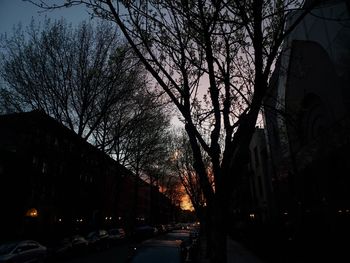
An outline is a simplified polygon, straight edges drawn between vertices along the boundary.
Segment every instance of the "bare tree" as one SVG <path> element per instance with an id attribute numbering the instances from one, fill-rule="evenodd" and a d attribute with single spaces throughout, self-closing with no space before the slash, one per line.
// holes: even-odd
<path id="1" fill-rule="evenodd" d="M 100 149 L 114 157 L 120 163 L 128 167 L 139 176 L 142 170 L 146 171 L 146 165 L 152 165 L 164 155 L 163 144 L 169 122 L 168 112 L 161 97 L 147 80 L 147 73 L 139 60 L 110 23 L 102 22 L 95 25 L 83 22 L 75 30 L 63 20 L 52 22 L 46 18 L 43 29 L 33 21 L 26 31 L 19 26 L 11 37 L 2 39 L 3 50 L 0 74 L 5 83 L 1 88 L 1 108 L 5 111 L 20 111 L 36 109 L 41 109 L 74 131 L 85 140 L 89 140 Z"/>
<path id="2" fill-rule="evenodd" d="M 154 94 L 150 94 L 145 90 L 141 90 L 136 94 L 134 94 L 133 102 L 122 114 L 125 118 L 121 121 L 117 118 L 118 123 L 114 127 L 114 129 L 110 130 L 111 143 L 109 147 L 111 153 L 120 163 L 124 165 L 132 171 L 136 178 L 134 188 L 133 212 L 137 212 L 138 198 L 139 178 L 149 182 L 150 187 L 159 187 L 159 180 L 162 175 L 160 172 L 164 170 L 164 166 L 169 154 L 168 149 L 168 134 L 170 123 L 169 113 L 166 106 L 162 102 L 159 97 L 155 97 Z M 130 214 L 130 221 L 132 225 L 137 222 L 131 222 L 136 219 L 136 214 Z M 153 202 L 153 191 L 150 191 L 151 195 L 151 202 Z M 155 220 L 153 217 L 149 220 Z"/>
<path id="3" fill-rule="evenodd" d="M 103 22 L 95 25 L 84 22 L 74 29 L 63 20 L 52 22 L 46 19 L 43 30 L 33 22 L 27 30 L 18 27 L 12 37 L 3 39 L 4 50 L 2 54 L 1 69 L 0 73 L 6 84 L 1 89 L 0 108 L 6 111 L 20 111 L 36 109 L 41 109 L 74 131 L 81 137 L 91 142 L 104 152 L 112 156 L 119 163 L 130 169 L 136 176 L 135 185 L 137 189 L 140 176 L 148 177 L 151 185 L 158 181 L 157 172 L 164 164 L 164 160 L 168 159 L 167 144 L 167 133 L 169 125 L 169 114 L 166 103 L 148 81 L 147 74 L 143 66 L 133 52 L 117 33 L 111 23 Z M 135 196 L 133 212 L 137 210 L 138 198 Z M 136 196 L 139 191 L 134 190 Z"/>
<path id="4" fill-rule="evenodd" d="M 213 240 L 210 254 L 212 262 L 226 262 L 226 240 L 227 228 L 225 214 L 228 208 L 229 196 L 234 193 L 246 168 L 249 145 L 262 104 L 263 99 L 268 90 L 268 83 L 274 63 L 281 49 L 283 41 L 307 13 L 319 1 L 308 1 L 308 5 L 304 8 L 304 2 L 295 0 L 284 1 L 280 0 L 272 1 L 255 0 L 243 1 L 211 0 L 181 0 L 113 1 L 109 0 L 99 1 L 90 0 L 76 1 L 66 1 L 61 6 L 69 6 L 84 3 L 98 16 L 116 23 L 139 58 L 182 115 L 193 154 L 193 167 L 197 174 L 207 204 L 208 216 L 206 220 L 211 223 L 212 228 L 207 238 Z M 47 1 L 32 1 L 45 8 L 52 8 Z M 209 156 L 211 169 L 209 174 L 205 164 L 205 156 Z M 293 17 L 295 9 L 304 9 Z M 202 131 L 209 132 L 209 138 L 203 135 Z M 209 182 L 213 175 L 215 187 Z"/>
<path id="5" fill-rule="evenodd" d="M 116 106 L 131 96 L 136 87 L 140 87 L 139 71 L 137 67 L 138 59 L 132 58 L 130 50 L 110 23 L 101 23 L 95 26 L 84 21 L 75 30 L 63 20 L 52 22 L 47 18 L 42 29 L 33 20 L 31 24 L 26 30 L 18 27 L 11 37 L 2 39 L 3 50 L 1 54 L 1 69 L 0 73 L 5 83 L 1 89 L 1 106 L 4 111 L 21 111 L 37 109 L 41 109 L 74 131 L 80 136 L 87 140 Z"/>
<path id="6" fill-rule="evenodd" d="M 195 170 L 192 163 L 194 163 L 192 150 L 189 142 L 184 130 L 179 130 L 174 134 L 173 143 L 173 155 L 171 161 L 171 166 L 174 172 L 180 180 L 197 214 L 198 218 L 203 217 L 202 212 L 205 205 L 205 200 L 200 184 L 199 179 Z M 210 169 L 210 164 L 207 159 L 207 169 Z"/>

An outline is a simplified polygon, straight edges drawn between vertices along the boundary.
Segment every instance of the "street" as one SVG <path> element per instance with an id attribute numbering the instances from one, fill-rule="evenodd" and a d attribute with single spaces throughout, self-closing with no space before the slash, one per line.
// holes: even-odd
<path id="1" fill-rule="evenodd" d="M 108 249 L 96 252 L 92 252 L 80 255 L 76 255 L 68 259 L 56 260 L 54 262 L 78 263 L 98 263 L 102 262 L 107 263 L 123 263 L 127 261 L 128 249 L 129 251 L 130 244 L 131 243 L 127 242 L 126 243 L 114 246 Z"/>

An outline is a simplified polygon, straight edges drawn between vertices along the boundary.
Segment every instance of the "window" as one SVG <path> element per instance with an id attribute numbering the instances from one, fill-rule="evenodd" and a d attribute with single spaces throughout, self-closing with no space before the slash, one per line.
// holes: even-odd
<path id="1" fill-rule="evenodd" d="M 38 160 L 36 156 L 33 156 L 32 161 L 33 167 L 36 167 L 38 163 Z"/>
<path id="2" fill-rule="evenodd" d="M 46 134 L 45 138 L 46 140 L 46 142 L 49 146 L 51 143 L 51 136 L 48 134 Z"/>
<path id="3" fill-rule="evenodd" d="M 61 163 L 59 166 L 59 173 L 61 176 L 64 172 L 64 165 Z"/>
<path id="4" fill-rule="evenodd" d="M 47 173 L 47 167 L 48 169 L 47 164 L 46 162 L 43 162 L 42 167 L 42 173 L 45 174 Z"/>
<path id="5" fill-rule="evenodd" d="M 59 146 L 59 142 L 57 137 L 55 137 L 54 142 L 55 147 L 58 147 Z"/>

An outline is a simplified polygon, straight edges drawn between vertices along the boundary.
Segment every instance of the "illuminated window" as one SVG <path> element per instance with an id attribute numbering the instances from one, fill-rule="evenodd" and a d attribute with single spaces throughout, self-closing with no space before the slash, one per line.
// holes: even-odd
<path id="1" fill-rule="evenodd" d="M 42 167 L 42 172 L 43 174 L 47 173 L 47 163 L 45 162 L 43 162 Z"/>
<path id="2" fill-rule="evenodd" d="M 36 167 L 38 163 L 38 160 L 36 156 L 33 156 L 32 163 L 34 167 Z"/>

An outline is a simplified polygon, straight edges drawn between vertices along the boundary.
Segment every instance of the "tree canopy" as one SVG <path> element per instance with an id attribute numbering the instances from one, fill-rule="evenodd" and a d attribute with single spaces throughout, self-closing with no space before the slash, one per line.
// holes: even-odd
<path id="1" fill-rule="evenodd" d="M 307 6 L 304 1 L 292 0 L 284 1 L 280 0 L 270 1 L 258 0 L 238 1 L 216 0 L 158 0 L 136 1 L 122 0 L 118 1 L 106 0 L 102 1 L 88 0 L 78 1 L 72 0 L 64 1 L 61 5 L 53 6 L 47 1 L 32 1 L 44 8 L 56 8 L 67 6 L 85 4 L 94 15 L 106 20 L 113 21 L 121 31 L 138 57 L 181 114 L 189 140 L 193 157 L 193 165 L 207 204 L 208 216 L 206 220 L 213 229 L 208 233 L 212 251 L 212 262 L 226 262 L 226 215 L 230 198 L 239 189 L 239 182 L 246 171 L 249 145 L 264 98 L 268 92 L 268 84 L 274 64 L 282 47 L 283 41 L 308 12 L 319 1 L 309 1 Z M 207 155 L 210 161 L 210 171 L 205 162 Z M 296 13 L 297 8 L 303 11 Z M 210 183 L 213 176 L 214 184 Z"/>
<path id="2" fill-rule="evenodd" d="M 0 109 L 5 113 L 38 109 L 42 110 L 112 157 L 138 174 L 166 157 L 164 153 L 165 139 L 169 125 L 169 112 L 161 95 L 152 87 L 143 66 L 125 41 L 112 24 L 107 22 L 93 23 L 83 22 L 75 28 L 63 20 L 53 21 L 47 18 L 41 26 L 34 21 L 25 29 L 18 26 L 10 37 L 1 38 L 3 49 L 1 53 L 0 74 L 5 83 L 0 89 Z"/>
<path id="3" fill-rule="evenodd" d="M 1 55 L 1 76 L 7 85 L 1 89 L 1 106 L 6 111 L 22 111 L 36 109 L 41 109 L 74 131 L 84 139 L 88 139 L 106 114 L 120 101 L 128 99 L 134 88 L 143 84 L 140 67 L 136 65 L 138 60 L 132 59 L 128 47 L 111 24 L 101 23 L 95 26 L 83 21 L 76 29 L 62 20 L 52 22 L 46 18 L 42 28 L 33 21 L 27 29 L 19 27 L 13 33 L 12 37 L 2 39 L 4 50 Z"/>

